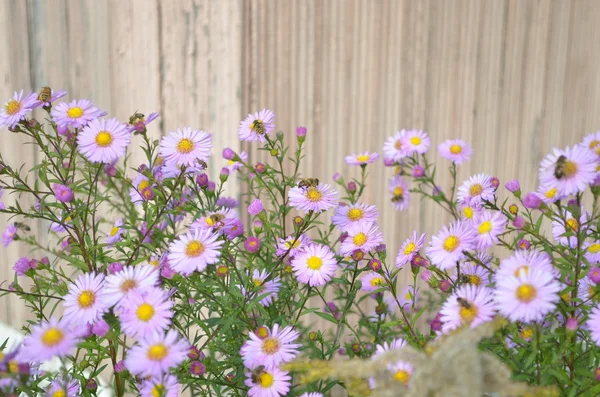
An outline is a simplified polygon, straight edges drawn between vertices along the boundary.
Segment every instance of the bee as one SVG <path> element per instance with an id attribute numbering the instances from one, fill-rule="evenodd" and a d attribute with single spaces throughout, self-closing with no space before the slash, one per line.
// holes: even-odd
<path id="1" fill-rule="evenodd" d="M 51 98 L 52 92 L 52 91 L 50 87 L 44 86 L 46 87 L 42 87 L 38 96 L 38 100 L 44 103 L 49 101 L 48 100 Z"/>
<path id="2" fill-rule="evenodd" d="M 260 365 L 251 371 L 251 381 L 255 384 L 259 384 L 260 378 L 262 375 L 266 373 L 264 365 Z"/>
<path id="3" fill-rule="evenodd" d="M 197 160 L 199 164 L 202 168 L 203 169 L 207 169 L 208 167 L 206 162 L 202 160 L 198 159 Z"/>
<path id="4" fill-rule="evenodd" d="M 129 123 L 130 125 L 134 125 L 140 122 L 143 122 L 145 117 L 145 115 L 136 111 L 129 119 Z"/>
<path id="5" fill-rule="evenodd" d="M 562 179 L 564 176 L 564 168 L 566 164 L 567 160 L 566 156 L 562 155 L 560 156 L 559 156 L 556 162 L 554 170 L 554 176 L 558 179 Z"/>
<path id="6" fill-rule="evenodd" d="M 263 121 L 259 120 L 254 120 L 250 126 L 251 130 L 255 131 L 256 133 L 260 135 L 264 135 L 266 131 L 264 125 Z"/>
<path id="7" fill-rule="evenodd" d="M 470 283 L 470 279 L 469 275 L 464 274 L 460 276 L 462 277 L 460 278 L 463 283 Z"/>
<path id="8" fill-rule="evenodd" d="M 402 201 L 404 199 L 403 194 L 399 194 L 397 195 L 393 195 L 391 201 L 394 202 Z"/>
<path id="9" fill-rule="evenodd" d="M 25 231 L 31 231 L 31 228 L 25 224 L 24 223 L 16 222 L 14 223 L 16 227 Z"/>
<path id="10" fill-rule="evenodd" d="M 225 215 L 221 213 L 213 213 L 207 217 L 206 223 L 213 227 L 218 228 L 224 226 L 223 218 L 224 219 L 225 219 Z"/>
<path id="11" fill-rule="evenodd" d="M 460 297 L 457 297 L 456 299 L 459 304 L 464 308 L 467 309 L 471 309 L 471 307 L 472 307 L 470 303 L 464 299 Z"/>
<path id="12" fill-rule="evenodd" d="M 299 182 L 298 187 L 303 188 L 313 187 L 317 187 L 319 183 L 319 180 L 316 178 L 305 178 L 307 179 L 303 179 Z"/>

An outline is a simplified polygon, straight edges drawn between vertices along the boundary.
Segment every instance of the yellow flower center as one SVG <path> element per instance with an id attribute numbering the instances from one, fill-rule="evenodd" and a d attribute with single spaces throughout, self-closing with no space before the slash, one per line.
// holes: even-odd
<path id="1" fill-rule="evenodd" d="M 84 110 L 78 107 L 72 107 L 74 108 L 69 108 L 67 112 L 67 116 L 70 118 L 78 118 L 82 116 L 84 112 L 82 111 Z"/>
<path id="2" fill-rule="evenodd" d="M 529 269 L 529 265 L 525 264 L 520 266 L 515 270 L 515 272 L 514 273 L 516 277 L 520 277 L 522 275 L 528 275 Z"/>
<path id="3" fill-rule="evenodd" d="M 370 280 L 370 283 L 372 287 L 376 287 L 381 285 L 385 282 L 384 281 L 382 278 L 378 277 L 375 277 Z"/>
<path id="4" fill-rule="evenodd" d="M 469 324 L 474 320 L 478 313 L 477 309 L 473 304 L 469 304 L 469 308 L 461 306 L 460 311 L 460 316 L 463 322 L 464 323 Z"/>
<path id="5" fill-rule="evenodd" d="M 313 187 L 311 187 L 306 191 L 305 195 L 309 201 L 314 202 L 320 201 L 322 197 L 322 193 L 320 191 Z"/>
<path id="6" fill-rule="evenodd" d="M 577 164 L 572 161 L 568 161 L 567 160 L 563 168 L 563 172 L 565 177 L 569 178 L 575 175 L 576 174 L 578 169 Z"/>
<path id="7" fill-rule="evenodd" d="M 284 244 L 284 246 L 287 248 L 285 249 L 296 248 L 300 245 L 300 241 L 298 238 L 292 245 L 291 241 L 286 241 Z"/>
<path id="8" fill-rule="evenodd" d="M 95 295 L 92 291 L 88 290 L 84 290 L 79 296 L 78 301 L 80 305 L 80 307 L 84 308 L 88 308 L 92 306 L 94 304 L 95 300 Z"/>
<path id="9" fill-rule="evenodd" d="M 557 191 L 557 189 L 553 187 L 544 193 L 545 197 L 549 199 L 553 199 L 556 195 Z"/>
<path id="10" fill-rule="evenodd" d="M 258 278 L 254 278 L 253 280 L 253 284 L 254 282 L 255 287 L 259 287 L 263 284 L 263 280 Z"/>
<path id="11" fill-rule="evenodd" d="M 600 243 L 593 243 L 588 247 L 587 251 L 594 254 L 600 252 Z"/>
<path id="12" fill-rule="evenodd" d="M 154 259 L 156 260 L 152 260 L 149 262 L 153 267 L 158 268 L 160 264 L 159 261 L 160 260 Z"/>
<path id="13" fill-rule="evenodd" d="M 399 196 L 403 195 L 403 188 L 401 187 L 395 187 L 393 192 L 394 194 L 394 196 Z"/>
<path id="14" fill-rule="evenodd" d="M 106 131 L 102 131 L 97 134 L 95 139 L 98 146 L 102 147 L 106 147 L 110 145 L 112 143 L 113 139 L 113 138 L 110 132 Z"/>
<path id="15" fill-rule="evenodd" d="M 415 243 L 411 242 L 409 242 L 405 248 L 403 252 L 404 252 L 404 255 L 409 255 L 413 253 L 415 251 L 417 247 Z"/>
<path id="16" fill-rule="evenodd" d="M 178 143 L 176 147 L 177 151 L 180 153 L 186 154 L 190 152 L 194 149 L 194 142 L 191 140 L 187 138 L 182 138 Z"/>
<path id="17" fill-rule="evenodd" d="M 59 389 L 53 393 L 52 397 L 66 397 L 65 391 L 63 389 Z"/>
<path id="18" fill-rule="evenodd" d="M 114 226 L 111 230 L 110 235 L 111 236 L 115 236 L 119 231 L 119 227 Z"/>
<path id="19" fill-rule="evenodd" d="M 560 296 L 565 302 L 569 302 L 571 300 L 570 293 L 568 292 L 566 292 L 560 295 Z"/>
<path id="20" fill-rule="evenodd" d="M 467 219 L 472 219 L 472 218 L 474 214 L 474 210 L 470 207 L 466 207 L 464 208 L 463 209 L 463 213 Z"/>
<path id="21" fill-rule="evenodd" d="M 257 336 L 261 337 L 259 338 L 264 338 L 268 336 L 269 333 L 267 328 L 263 326 L 261 326 L 257 331 Z"/>
<path id="22" fill-rule="evenodd" d="M 350 220 L 352 221 L 356 221 L 360 220 L 363 216 L 364 215 L 364 211 L 362 209 L 358 208 L 353 208 L 349 210 L 347 215 Z"/>
<path id="23" fill-rule="evenodd" d="M 142 180 L 138 185 L 138 191 L 141 192 L 148 187 L 149 187 L 150 184 L 148 180 Z"/>
<path id="24" fill-rule="evenodd" d="M 9 115 L 13 115 L 20 111 L 21 109 L 21 103 L 15 100 L 10 100 L 5 106 L 6 113 Z"/>
<path id="25" fill-rule="evenodd" d="M 397 140 L 394 145 L 394 146 L 396 150 L 400 150 L 402 146 L 402 144 L 400 140 Z"/>
<path id="26" fill-rule="evenodd" d="M 165 389 L 164 385 L 160 384 L 156 384 L 153 388 L 151 392 L 152 397 L 162 397 L 165 393 Z"/>
<path id="27" fill-rule="evenodd" d="M 259 385 L 263 388 L 270 388 L 274 383 L 274 376 L 271 374 L 267 372 L 262 372 L 258 380 Z"/>
<path id="28" fill-rule="evenodd" d="M 144 303 L 138 307 L 137 311 L 137 315 L 138 319 L 142 321 L 147 322 L 154 316 L 154 310 L 153 306 L 147 303 Z"/>
<path id="29" fill-rule="evenodd" d="M 594 140 L 590 142 L 589 147 L 591 149 L 593 149 L 600 144 L 600 141 Z"/>
<path id="30" fill-rule="evenodd" d="M 157 361 L 163 360 L 167 355 L 169 350 L 168 349 L 164 344 L 157 344 L 151 346 L 148 351 L 147 356 L 150 360 Z"/>
<path id="31" fill-rule="evenodd" d="M 262 345 L 261 349 L 263 353 L 271 355 L 277 353 L 280 349 L 280 344 L 278 340 L 274 338 L 270 337 L 264 339 Z"/>
<path id="32" fill-rule="evenodd" d="M 509 207 L 509 212 L 514 215 L 518 213 L 518 206 L 515 204 L 511 204 Z"/>
<path id="33" fill-rule="evenodd" d="M 468 275 L 468 283 L 474 285 L 479 286 L 481 283 L 481 279 L 479 276 L 475 275 Z"/>
<path id="34" fill-rule="evenodd" d="M 534 286 L 527 284 L 522 284 L 524 285 L 519 286 L 516 291 L 516 296 L 519 301 L 527 303 L 530 302 L 536 297 L 537 293 L 537 292 Z"/>
<path id="35" fill-rule="evenodd" d="M 120 286 L 120 290 L 124 293 L 126 293 L 132 289 L 137 287 L 137 283 L 136 280 L 132 279 L 128 279 L 124 281 L 123 281 Z M 158 267 L 158 262 L 157 265 Z"/>
<path id="36" fill-rule="evenodd" d="M 200 242 L 196 240 L 192 240 L 187 244 L 185 252 L 188 257 L 197 257 L 201 255 L 204 251 L 205 249 L 204 245 Z"/>
<path id="37" fill-rule="evenodd" d="M 410 291 L 409 291 L 405 293 L 405 295 L 404 299 L 407 301 L 411 301 L 412 299 L 412 297 Z"/>
<path id="38" fill-rule="evenodd" d="M 533 335 L 533 329 L 531 328 L 526 328 L 521 331 L 521 337 L 524 339 L 531 339 Z"/>
<path id="39" fill-rule="evenodd" d="M 411 144 L 415 145 L 416 146 L 420 144 L 421 142 L 421 138 L 417 136 L 415 136 L 410 139 Z"/>
<path id="40" fill-rule="evenodd" d="M 455 145 L 457 144 L 450 146 L 450 151 L 451 153 L 457 155 L 455 154 L 460 154 L 462 151 L 462 147 L 459 145 Z"/>
<path id="41" fill-rule="evenodd" d="M 566 220 L 566 227 L 572 231 L 576 232 L 579 225 L 577 220 L 573 218 L 570 218 Z"/>
<path id="42" fill-rule="evenodd" d="M 212 218 L 208 217 L 207 217 L 205 222 L 206 222 L 207 225 L 213 227 L 215 223 Z"/>
<path id="43" fill-rule="evenodd" d="M 593 286 L 589 286 L 588 289 L 588 293 L 591 298 L 593 301 L 597 301 L 599 300 L 599 296 L 596 291 L 594 287 Z"/>
<path id="44" fill-rule="evenodd" d="M 228 166 L 231 166 L 237 163 L 238 162 L 234 160 L 230 160 L 227 162 Z"/>
<path id="45" fill-rule="evenodd" d="M 14 373 L 12 374 L 17 374 L 19 370 L 18 364 L 15 360 L 11 360 L 10 362 L 9 360 L 9 364 L 8 366 L 9 372 Z"/>
<path id="46" fill-rule="evenodd" d="M 307 261 L 307 267 L 312 270 L 319 270 L 322 266 L 323 262 L 322 259 L 316 256 L 311 256 Z"/>
<path id="47" fill-rule="evenodd" d="M 63 333 L 60 329 L 56 328 L 51 328 L 46 331 L 43 334 L 41 339 L 43 344 L 48 347 L 53 347 L 60 343 L 64 338 L 64 334 Z"/>
<path id="48" fill-rule="evenodd" d="M 363 245 L 367 242 L 368 239 L 365 233 L 359 232 L 361 233 L 359 233 L 353 237 L 353 241 L 354 245 L 359 246 L 359 247 Z"/>
<path id="49" fill-rule="evenodd" d="M 394 378 L 395 380 L 400 382 L 406 386 L 410 380 L 411 374 L 408 372 L 404 370 L 399 370 L 394 374 Z"/>
<path id="50" fill-rule="evenodd" d="M 490 220 L 486 220 L 479 225 L 478 230 L 479 234 L 486 234 L 490 232 L 492 228 L 492 224 Z"/>
<path id="51" fill-rule="evenodd" d="M 370 158 L 370 156 L 366 155 L 360 155 L 356 157 L 356 160 L 359 162 L 367 162 Z"/>
<path id="52" fill-rule="evenodd" d="M 447 237 L 443 244 L 443 249 L 447 251 L 448 252 L 452 252 L 456 250 L 460 243 L 460 239 L 456 236 L 452 235 Z"/>
<path id="53" fill-rule="evenodd" d="M 476 196 L 481 194 L 483 190 L 483 186 L 480 184 L 474 184 L 470 187 L 469 192 L 469 193 L 471 197 Z"/>
<path id="54" fill-rule="evenodd" d="M 0 361 L 4 359 L 5 355 L 1 350 L 0 353 Z"/>

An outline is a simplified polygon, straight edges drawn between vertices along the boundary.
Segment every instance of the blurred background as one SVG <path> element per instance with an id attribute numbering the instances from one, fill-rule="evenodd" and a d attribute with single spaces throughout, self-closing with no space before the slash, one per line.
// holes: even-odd
<path id="1" fill-rule="evenodd" d="M 302 174 L 329 182 L 337 170 L 347 179 L 360 173 L 344 163 L 344 155 L 368 150 L 380 152 L 386 137 L 403 128 L 424 129 L 432 138 L 431 158 L 438 164 L 439 186 L 450 190 L 449 163 L 436 155 L 437 144 L 448 138 L 463 138 L 475 148 L 473 158 L 458 171 L 459 182 L 480 171 L 499 177 L 503 186 L 507 180 L 519 178 L 524 192 L 536 189 L 538 161 L 552 148 L 576 144 L 586 134 L 600 129 L 600 39 L 600 0 L 429 0 L 0 0 L 0 98 L 3 104 L 15 90 L 38 90 L 43 86 L 69 90 L 67 100 L 86 98 L 124 122 L 136 110 L 146 114 L 158 110 L 161 122 L 151 124 L 150 133 L 155 137 L 186 124 L 213 133 L 216 147 L 210 167 L 215 178 L 224 162 L 219 156 L 223 147 L 243 149 L 236 136 L 239 123 L 248 113 L 270 107 L 277 115 L 277 126 L 293 143 L 296 125 L 308 127 L 306 162 Z M 393 173 L 380 162 L 369 167 L 370 181 L 363 201 L 378 206 L 391 264 L 402 241 L 416 230 L 434 234 L 448 218 L 442 210 L 413 196 L 409 211 L 395 212 L 388 199 L 387 180 Z M 7 163 L 36 165 L 37 152 L 11 132 L 2 130 L 0 147 Z M 0 298 L 0 321 L 19 328 L 30 315 L 15 296 Z M 27 247 L 13 243 L 7 248 L 0 247 L 0 281 L 12 282 L 14 261 L 29 254 Z M 269 160 L 252 145 L 248 146 L 251 162 Z M 42 242 L 46 241 L 47 225 L 32 225 Z M 1 215 L 0 230 L 4 230 L 8 217 Z M 9 204 L 18 197 L 4 197 Z M 140 163 L 144 156 L 133 153 Z M 230 194 L 240 193 L 233 185 Z"/>

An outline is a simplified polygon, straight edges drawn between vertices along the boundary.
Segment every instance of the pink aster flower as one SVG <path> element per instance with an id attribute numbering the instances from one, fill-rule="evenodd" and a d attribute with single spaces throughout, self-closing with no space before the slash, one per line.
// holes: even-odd
<path id="1" fill-rule="evenodd" d="M 586 135 L 583 140 L 583 141 L 578 145 L 586 148 L 597 155 L 598 156 L 600 156 L 600 131 L 597 131 L 597 132 Z"/>
<path id="2" fill-rule="evenodd" d="M 78 148 L 82 155 L 92 162 L 99 163 L 110 163 L 125 155 L 126 149 L 130 142 L 130 134 L 127 129 L 125 124 L 120 123 L 117 119 L 113 118 L 109 120 L 99 119 L 91 120 L 88 125 L 84 127 L 77 137 Z"/>
<path id="3" fill-rule="evenodd" d="M 291 385 L 291 378 L 288 373 L 277 368 L 261 370 L 259 375 L 253 381 L 253 376 L 251 372 L 247 372 L 246 375 L 245 385 L 249 387 L 248 394 L 249 397 L 276 397 L 288 395 Z"/>
<path id="4" fill-rule="evenodd" d="M 461 164 L 469 159 L 473 151 L 470 145 L 469 145 L 464 141 L 459 139 L 457 140 L 448 140 L 438 145 L 438 151 L 441 156 L 457 164 Z"/>
<path id="5" fill-rule="evenodd" d="M 129 133 L 141 133 L 146 131 L 146 126 L 151 122 L 158 118 L 159 114 L 155 112 L 151 112 L 146 119 L 146 117 L 138 114 L 138 117 L 134 116 L 130 117 L 128 127 Z"/>
<path id="6" fill-rule="evenodd" d="M 255 253 L 260 249 L 260 245 L 261 245 L 260 241 L 257 237 L 253 236 L 249 236 L 246 240 L 244 244 L 244 248 L 250 253 Z"/>
<path id="7" fill-rule="evenodd" d="M 322 286 L 326 284 L 336 272 L 337 266 L 337 262 L 334 254 L 327 246 L 318 244 L 312 244 L 307 247 L 290 262 L 295 275 L 299 282 L 311 286 Z"/>
<path id="8" fill-rule="evenodd" d="M 220 209 L 213 212 L 208 212 L 193 222 L 190 226 L 190 230 L 196 230 L 194 229 L 205 230 L 210 230 L 215 233 L 220 234 L 223 232 L 223 228 L 228 221 L 232 221 L 237 218 L 234 210 L 228 209 Z"/>
<path id="9" fill-rule="evenodd" d="M 179 128 L 174 132 L 170 132 L 161 139 L 160 146 L 160 155 L 164 160 L 166 165 L 187 166 L 193 166 L 197 164 L 198 160 L 207 161 L 211 154 L 211 150 L 213 146 L 212 141 L 212 136 L 207 132 L 195 130 L 190 127 Z"/>
<path id="10" fill-rule="evenodd" d="M 83 127 L 93 120 L 94 120 L 107 114 L 106 112 L 100 110 L 96 107 L 88 100 L 82 99 L 84 100 L 74 100 L 69 103 L 60 103 L 54 106 L 51 111 L 51 115 L 57 126 L 79 128 Z"/>
<path id="11" fill-rule="evenodd" d="M 509 275 L 498 276 L 495 293 L 495 301 L 498 311 L 512 321 L 522 321 L 527 322 L 540 321 L 555 308 L 559 298 L 558 292 L 561 290 L 561 286 L 554 278 L 553 273 L 537 269 L 531 268 L 528 272 L 517 277 Z"/>
<path id="12" fill-rule="evenodd" d="M 379 153 L 375 153 L 363 152 L 365 153 L 353 154 L 345 157 L 346 163 L 350 165 L 364 165 L 371 164 L 376 161 L 379 157 Z"/>
<path id="13" fill-rule="evenodd" d="M 130 348 L 125 361 L 125 366 L 132 374 L 142 376 L 159 377 L 168 372 L 172 368 L 176 367 L 184 361 L 185 361 L 190 347 L 187 341 L 180 339 L 178 333 L 172 329 L 166 332 L 154 332 L 149 335 Z"/>
<path id="14" fill-rule="evenodd" d="M 47 322 L 45 321 L 38 325 L 34 325 L 31 330 L 31 334 L 23 340 L 22 347 L 19 351 L 18 360 L 28 362 L 42 362 L 50 359 L 54 357 L 64 357 L 72 353 L 79 341 L 79 337 L 69 329 L 65 320 L 59 320 L 52 318 Z"/>
<path id="15" fill-rule="evenodd" d="M 136 291 L 138 292 L 150 289 L 158 284 L 159 279 L 158 266 L 158 258 L 156 267 L 151 264 L 142 264 L 134 266 L 128 266 L 117 272 L 106 277 L 103 292 L 103 300 L 111 307 L 117 304 L 131 293 Z"/>
<path id="16" fill-rule="evenodd" d="M 257 215 L 264 210 L 261 199 L 254 199 L 250 205 L 248 207 L 248 213 L 255 216 Z"/>
<path id="17" fill-rule="evenodd" d="M 363 221 L 370 222 L 376 222 L 379 214 L 377 208 L 373 205 L 369 205 L 362 203 L 355 203 L 348 205 L 340 205 L 336 208 L 335 213 L 331 220 L 333 224 L 340 228 L 343 231 L 351 224 Z"/>
<path id="18" fill-rule="evenodd" d="M 400 305 L 405 308 L 409 310 L 417 304 L 418 298 L 418 292 L 413 285 L 409 285 L 403 289 L 402 293 L 398 297 Z"/>
<path id="19" fill-rule="evenodd" d="M 51 384 L 49 390 L 49 396 L 54 397 L 80 397 L 80 386 L 78 381 L 72 379 L 66 382 L 64 379 L 56 378 Z"/>
<path id="20" fill-rule="evenodd" d="M 25 116 L 41 103 L 37 99 L 37 93 L 32 92 L 24 96 L 24 92 L 22 89 L 20 93 L 15 92 L 12 99 L 8 100 L 5 104 L 0 113 L 0 128 L 5 127 L 14 128 L 21 120 L 25 119 Z"/>
<path id="21" fill-rule="evenodd" d="M 367 253 L 372 250 L 380 244 L 383 243 L 383 233 L 379 229 L 377 223 L 363 221 L 363 222 L 354 223 L 348 227 L 346 231 L 348 235 L 346 239 L 342 243 L 340 247 L 340 252 L 342 256 L 348 255 L 357 250 Z"/>
<path id="22" fill-rule="evenodd" d="M 389 137 L 384 144 L 383 149 L 385 159 L 395 162 L 398 162 L 408 155 L 409 149 L 404 139 L 406 134 L 406 130 L 402 130 L 396 132 L 393 136 Z"/>
<path id="23" fill-rule="evenodd" d="M 423 246 L 426 236 L 425 232 L 419 236 L 415 230 L 412 237 L 405 240 L 398 252 L 396 259 L 396 267 L 400 268 L 411 261 L 418 253 Z"/>
<path id="24" fill-rule="evenodd" d="M 251 296 L 253 298 L 260 296 L 263 296 L 259 302 L 260 306 L 269 306 L 277 296 L 278 292 L 281 287 L 281 282 L 278 276 L 270 281 L 266 281 L 269 274 L 264 268 L 261 272 L 256 268 L 253 272 L 252 281 L 253 284 L 256 289 L 256 294 Z M 242 286 L 241 290 L 243 295 L 247 296 L 249 295 L 246 290 Z"/>
<path id="25" fill-rule="evenodd" d="M 431 143 L 430 139 L 426 133 L 422 131 L 418 130 L 407 130 L 404 136 L 403 145 L 409 156 L 415 153 L 422 154 L 427 152 L 429 148 Z"/>
<path id="26" fill-rule="evenodd" d="M 169 245 L 169 252 L 168 259 L 172 269 L 181 274 L 186 276 L 191 274 L 195 271 L 203 271 L 208 265 L 217 263 L 221 254 L 220 249 L 224 242 L 219 239 L 219 235 L 207 229 L 196 229 L 193 231 L 181 236 Z"/>
<path id="27" fill-rule="evenodd" d="M 9 223 L 11 224 L 8 224 L 5 230 L 2 235 L 2 243 L 4 247 L 6 247 L 17 237 L 17 233 L 18 229 L 14 223 Z"/>
<path id="28" fill-rule="evenodd" d="M 139 172 L 135 177 L 132 182 L 132 187 L 130 188 L 129 195 L 131 199 L 132 203 L 138 205 L 147 200 L 145 198 L 142 193 L 147 189 L 152 188 L 149 178 Z"/>
<path id="29" fill-rule="evenodd" d="M 448 298 L 441 310 L 442 332 L 446 333 L 463 325 L 469 325 L 472 329 L 481 324 L 492 320 L 495 314 L 495 306 L 493 299 L 492 290 L 484 287 L 480 287 L 472 285 L 464 285 Z"/>
<path id="30" fill-rule="evenodd" d="M 268 336 L 262 339 L 253 332 L 249 334 L 250 340 L 242 347 L 241 352 L 243 362 L 246 367 L 252 369 L 262 364 L 268 370 L 276 368 L 283 363 L 289 362 L 297 356 L 299 348 L 302 344 L 293 343 L 299 338 L 299 333 L 289 326 L 281 329 L 278 324 L 274 324 Z"/>
<path id="31" fill-rule="evenodd" d="M 594 307 L 590 313 L 588 320 L 586 324 L 591 334 L 592 340 L 600 347 L 600 306 L 596 306 L 598 307 Z"/>
<path id="32" fill-rule="evenodd" d="M 268 109 L 264 109 L 253 114 L 249 114 L 240 124 L 238 133 L 241 141 L 259 141 L 263 144 L 266 140 L 265 135 L 269 134 L 275 130 L 275 113 Z"/>
<path id="33" fill-rule="evenodd" d="M 486 268 L 474 262 L 466 262 L 461 264 L 460 278 L 456 274 L 455 281 L 475 286 L 487 286 L 489 283 L 489 277 L 490 273 Z"/>
<path id="34" fill-rule="evenodd" d="M 598 241 L 591 243 L 586 241 L 583 245 L 583 248 L 585 252 L 585 257 L 589 262 L 589 263 L 593 265 L 599 262 L 600 262 L 600 241 Z"/>
<path id="35" fill-rule="evenodd" d="M 53 189 L 55 196 L 58 201 L 65 202 L 69 202 L 73 200 L 74 196 L 73 191 L 68 186 L 60 184 L 53 184 Z"/>
<path id="36" fill-rule="evenodd" d="M 93 324 L 98 321 L 109 308 L 107 303 L 103 298 L 103 286 L 104 276 L 101 274 L 96 274 L 92 272 L 83 274 L 73 283 L 69 285 L 69 292 L 64 298 L 63 304 L 65 308 L 64 313 L 64 318 L 75 326 L 83 326 L 89 324 Z"/>
<path id="37" fill-rule="evenodd" d="M 567 195 L 561 194 L 558 191 L 556 187 L 549 184 L 540 185 L 535 193 L 543 202 L 547 204 L 557 202 L 555 201 L 561 200 L 567 197 Z"/>
<path id="38" fill-rule="evenodd" d="M 430 247 L 426 248 L 426 252 L 433 264 L 437 266 L 442 270 L 446 270 L 456 266 L 457 262 L 464 258 L 464 251 L 469 251 L 475 247 L 475 236 L 471 227 L 467 222 L 460 221 L 456 221 L 448 227 L 444 226 L 438 234 L 432 237 Z"/>
<path id="39" fill-rule="evenodd" d="M 478 204 L 485 200 L 493 202 L 495 189 L 492 185 L 491 180 L 491 176 L 484 174 L 478 174 L 473 176 L 472 176 L 458 188 L 457 197 L 459 203 L 462 204 L 467 203 L 474 204 Z"/>
<path id="40" fill-rule="evenodd" d="M 232 172 L 237 170 L 242 167 L 243 167 L 243 163 L 247 161 L 248 157 L 248 154 L 244 151 L 243 151 L 239 153 L 238 157 L 239 157 L 241 161 L 237 161 L 233 159 L 229 160 L 228 161 L 226 166 L 229 171 Z"/>
<path id="41" fill-rule="evenodd" d="M 306 246 L 312 242 L 305 234 L 302 234 L 297 238 L 293 235 L 288 236 L 286 239 L 279 239 L 276 249 L 276 255 L 281 256 L 289 252 L 288 257 L 293 257 L 303 250 Z"/>
<path id="42" fill-rule="evenodd" d="M 50 226 L 50 229 L 56 233 L 61 233 L 66 231 L 66 227 L 64 226 L 68 226 L 72 225 L 72 219 L 70 215 L 68 215 L 64 212 L 61 215 L 61 219 L 64 218 L 61 223 L 57 222 L 52 222 Z M 65 217 L 66 214 L 67 216 Z"/>
<path id="43" fill-rule="evenodd" d="M 389 351 L 399 349 L 407 345 L 407 343 L 404 339 L 400 338 L 396 338 L 389 342 L 385 342 L 381 344 L 376 345 L 376 350 L 374 354 L 374 357 L 380 355 Z"/>
<path id="44" fill-rule="evenodd" d="M 244 230 L 244 226 L 242 222 L 239 218 L 235 218 L 237 219 L 226 220 L 223 228 L 223 232 L 228 239 L 231 240 L 243 234 Z"/>
<path id="45" fill-rule="evenodd" d="M 580 280 L 578 291 L 578 298 L 583 302 L 587 304 L 596 304 L 600 303 L 600 293 L 598 292 L 597 285 L 591 279 L 589 275 Z"/>
<path id="46" fill-rule="evenodd" d="M 125 334 L 131 337 L 137 336 L 143 338 L 156 331 L 162 331 L 167 329 L 171 323 L 173 302 L 169 298 L 167 292 L 159 288 L 153 287 L 149 287 L 140 292 L 136 291 L 131 291 L 121 303 L 122 310 L 119 315 L 122 329 Z"/>
<path id="47" fill-rule="evenodd" d="M 311 211 L 317 212 L 317 213 L 331 209 L 337 204 L 337 191 L 334 190 L 327 184 L 320 183 L 316 186 L 300 187 L 296 186 L 291 189 L 288 194 L 290 206 L 306 212 Z"/>
<path id="48" fill-rule="evenodd" d="M 500 211 L 483 211 L 476 215 L 473 221 L 473 228 L 475 232 L 477 249 L 482 250 L 490 248 L 499 242 L 498 235 L 504 232 L 507 222 L 506 218 Z"/>
<path id="49" fill-rule="evenodd" d="M 154 397 L 158 396 L 167 397 L 178 397 L 180 394 L 180 386 L 176 377 L 170 374 L 166 374 L 143 381 L 140 388 L 140 393 L 141 397 Z"/>
<path id="50" fill-rule="evenodd" d="M 391 196 L 392 206 L 397 210 L 402 211 L 408 207 L 410 195 L 409 192 L 409 186 L 403 177 L 398 175 L 390 179 L 388 191 L 389 191 Z"/>
<path id="51" fill-rule="evenodd" d="M 111 230 L 107 235 L 106 238 L 106 242 L 109 246 L 121 240 L 122 235 L 124 231 L 125 230 L 121 227 L 125 224 L 124 223 L 122 219 L 118 219 L 115 223 Z"/>
<path id="52" fill-rule="evenodd" d="M 366 272 L 361 276 L 361 280 L 362 284 L 361 287 L 361 291 L 366 292 L 372 292 L 378 289 L 382 288 L 386 286 L 386 282 L 384 277 L 380 274 L 375 272 Z"/>
<path id="53" fill-rule="evenodd" d="M 556 271 L 553 266 L 551 256 L 545 252 L 533 249 L 529 250 L 517 250 L 508 258 L 502 260 L 498 269 L 495 274 L 495 281 L 499 277 L 511 276 L 518 277 L 528 274 L 531 270 L 535 269 L 557 275 Z"/>
<path id="54" fill-rule="evenodd" d="M 582 207 L 580 217 L 577 220 L 573 213 L 565 209 L 562 213 L 564 220 L 557 217 L 552 220 L 552 233 L 554 238 L 558 243 L 572 248 L 576 248 L 578 243 L 578 233 L 585 235 L 587 234 L 587 226 L 584 226 L 588 219 L 588 214 Z"/>
<path id="55" fill-rule="evenodd" d="M 571 148 L 567 147 L 565 150 L 553 149 L 553 153 L 547 155 L 541 163 L 539 172 L 539 176 L 541 184 L 551 187 L 555 187 L 559 194 L 566 196 L 579 192 L 583 192 L 593 182 L 597 175 L 596 169 L 598 161 L 598 156 L 588 149 L 581 146 L 575 146 Z"/>
<path id="56" fill-rule="evenodd" d="M 225 209 L 230 209 L 237 208 L 239 204 L 238 200 L 232 197 L 231 197 L 222 196 L 217 199 L 216 204 L 219 207 L 221 207 Z"/>

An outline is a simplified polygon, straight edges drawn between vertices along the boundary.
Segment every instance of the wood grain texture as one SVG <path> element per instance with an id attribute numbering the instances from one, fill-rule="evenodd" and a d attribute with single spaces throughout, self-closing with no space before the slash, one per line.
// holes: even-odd
<path id="1" fill-rule="evenodd" d="M 600 126 L 600 76 L 597 71 L 599 48 L 597 20 L 600 16 L 600 3 L 593 0 L 564 1 L 554 0 L 447 1 L 371 0 L 223 0 L 103 0 L 0 0 L 0 44 L 11 51 L 0 58 L 1 98 L 7 98 L 13 90 L 35 88 L 48 84 L 71 91 L 69 98 L 90 98 L 109 114 L 124 120 L 136 109 L 145 113 L 160 111 L 162 118 L 150 129 L 154 137 L 187 125 L 214 133 L 216 155 L 210 165 L 213 179 L 223 164 L 219 153 L 225 146 L 241 149 L 236 133 L 239 120 L 248 113 L 267 107 L 277 112 L 277 127 L 292 139 L 296 125 L 308 127 L 307 155 L 302 174 L 330 181 L 334 171 L 356 177 L 359 170 L 345 165 L 343 157 L 355 151 L 381 151 L 385 138 L 403 127 L 427 130 L 432 139 L 432 157 L 442 172 L 450 165 L 435 155 L 437 145 L 445 138 L 463 138 L 476 149 L 471 161 L 459 170 L 460 182 L 477 171 L 497 175 L 503 183 L 518 176 L 525 191 L 535 189 L 539 161 L 551 148 L 571 145 Z M 448 218 L 436 207 L 413 198 L 409 212 L 397 213 L 389 203 L 386 180 L 392 174 L 379 163 L 369 169 L 371 180 L 363 200 L 379 207 L 390 258 L 413 229 L 434 234 Z M 6 138 L 1 147 L 8 161 L 35 163 L 36 153 L 7 131 L 1 131 Z M 12 278 L 12 266 L 17 257 L 27 254 L 24 247 L 13 245 L 1 251 L 0 278 Z M 19 325 L 23 318 L 16 299 L 4 298 L 0 318 Z M 252 162 L 269 160 L 252 145 L 244 145 Z M 440 171 L 440 187 L 450 189 L 449 177 Z M 136 152 L 132 164 L 143 160 Z M 228 193 L 236 196 L 240 190 L 234 187 Z"/>

